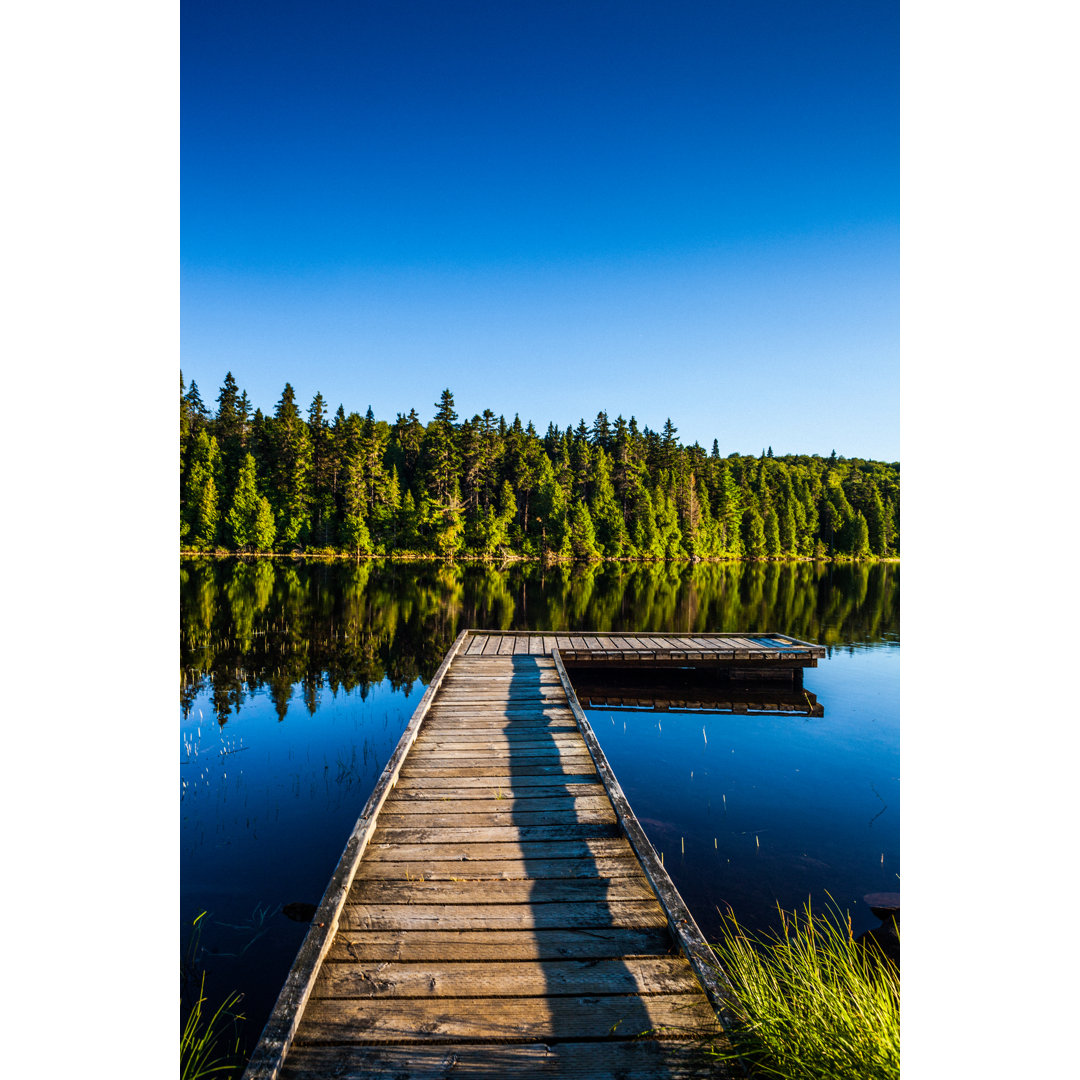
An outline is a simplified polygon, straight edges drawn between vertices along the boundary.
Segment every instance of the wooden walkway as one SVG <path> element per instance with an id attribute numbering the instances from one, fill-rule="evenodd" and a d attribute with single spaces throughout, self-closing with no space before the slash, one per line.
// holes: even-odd
<path id="1" fill-rule="evenodd" d="M 462 632 L 422 699 L 350 838 L 249 1066 L 244 1080 L 377 1077 L 714 1077 L 728 1075 L 703 1048 L 723 1045 L 729 987 L 690 914 L 629 807 L 575 696 L 561 654 L 630 653 L 806 653 L 806 643 L 774 638 L 499 634 Z"/>
<path id="2" fill-rule="evenodd" d="M 825 648 L 786 636 L 771 634 L 736 635 L 718 634 L 686 635 L 656 634 L 559 634 L 522 632 L 472 631 L 466 647 L 466 655 L 472 657 L 500 657 L 521 655 L 550 656 L 557 651 L 565 663 L 585 662 L 594 665 L 607 663 L 661 665 L 670 663 L 719 664 L 742 661 L 767 665 L 816 666 L 817 660 L 825 656 Z"/>

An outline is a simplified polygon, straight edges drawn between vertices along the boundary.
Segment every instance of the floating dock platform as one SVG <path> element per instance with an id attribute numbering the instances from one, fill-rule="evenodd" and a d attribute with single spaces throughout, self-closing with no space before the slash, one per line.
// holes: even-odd
<path id="1" fill-rule="evenodd" d="M 354 829 L 244 1075 L 245 1080 L 503 1077 L 724 1077 L 714 1051 L 725 1047 L 724 1026 L 730 1022 L 730 989 L 702 935 L 636 819 L 579 703 L 567 668 L 582 665 L 712 667 L 740 679 L 742 670 L 793 680 L 825 654 L 824 649 L 783 635 L 634 635 L 501 633 L 463 630 L 430 683 Z"/>

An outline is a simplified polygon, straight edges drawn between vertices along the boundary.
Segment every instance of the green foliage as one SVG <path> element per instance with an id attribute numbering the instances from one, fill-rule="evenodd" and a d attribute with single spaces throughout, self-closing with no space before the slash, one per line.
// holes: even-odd
<path id="1" fill-rule="evenodd" d="M 721 942 L 713 948 L 734 989 L 737 1024 L 727 1032 L 736 1050 L 756 1075 L 787 1080 L 896 1080 L 899 1076 L 899 971 L 873 944 L 864 946 L 851 939 L 850 920 L 814 915 L 808 902 L 802 915 L 781 913 L 782 930 L 754 939 L 729 915 Z"/>
<path id="2" fill-rule="evenodd" d="M 221 464 L 217 441 L 203 427 L 189 444 L 189 454 L 181 506 L 182 533 L 191 547 L 198 549 L 212 549 L 216 543 L 219 524 L 219 506 L 218 483 Z"/>
<path id="3" fill-rule="evenodd" d="M 570 515 L 569 528 L 571 549 L 575 559 L 588 561 L 600 558 L 600 552 L 597 546 L 594 528 L 590 513 L 584 501 L 575 501 Z"/>
<path id="4" fill-rule="evenodd" d="M 743 524 L 742 533 L 744 550 L 748 559 L 758 560 L 764 558 L 767 553 L 767 545 L 764 522 L 757 506 L 750 505 L 743 513 Z"/>
<path id="5" fill-rule="evenodd" d="M 181 1033 L 180 1048 L 180 1080 L 202 1080 L 207 1077 L 218 1077 L 229 1074 L 238 1075 L 242 1065 L 240 1050 L 239 1024 L 246 1018 L 235 1010 L 241 999 L 240 993 L 232 993 L 210 1014 L 207 1006 L 204 974 L 201 979 L 198 997 L 189 1014 Z"/>
<path id="6" fill-rule="evenodd" d="M 237 484 L 232 503 L 225 522 L 228 537 L 234 549 L 243 550 L 250 547 L 256 550 L 267 550 L 273 546 L 275 530 L 273 513 L 267 499 L 258 493 L 256 481 L 256 464 L 251 454 L 246 454 L 240 468 Z"/>
<path id="7" fill-rule="evenodd" d="M 542 438 L 516 415 L 511 423 L 488 410 L 459 422 L 451 390 L 445 389 L 426 428 L 414 409 L 390 423 L 339 407 L 330 423 L 325 399 L 317 392 L 304 419 L 287 383 L 271 418 L 250 409 L 247 396 L 227 372 L 211 418 L 194 383 L 181 385 L 181 540 L 186 549 L 209 550 L 220 544 L 247 551 L 306 549 L 325 553 L 434 555 L 443 558 L 549 557 L 590 561 L 599 557 L 673 561 L 686 559 L 879 558 L 899 554 L 899 465 L 837 457 L 720 455 L 716 439 L 709 455 L 700 445 L 681 446 L 671 418 L 659 433 L 601 412 L 591 427 L 581 420 L 576 427 L 551 424 Z"/>

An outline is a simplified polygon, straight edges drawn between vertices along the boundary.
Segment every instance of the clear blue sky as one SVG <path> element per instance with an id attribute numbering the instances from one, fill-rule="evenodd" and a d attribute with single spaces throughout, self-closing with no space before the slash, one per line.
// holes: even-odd
<path id="1" fill-rule="evenodd" d="M 271 412 L 288 380 L 305 408 L 318 389 L 329 403 L 390 419 L 413 406 L 427 420 L 443 387 L 451 387 L 462 417 L 488 409 L 545 426 L 590 421 L 601 408 L 658 429 L 670 416 L 684 443 L 718 441 L 722 452 L 813 452 L 899 459 L 899 6 L 892 2 L 679 2 L 359 0 L 316 4 L 185 0 L 181 7 L 181 367 L 211 406 L 227 369 L 263 411 Z"/>

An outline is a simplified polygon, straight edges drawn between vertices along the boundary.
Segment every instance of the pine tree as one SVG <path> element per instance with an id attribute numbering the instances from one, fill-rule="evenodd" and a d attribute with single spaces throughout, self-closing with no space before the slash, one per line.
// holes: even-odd
<path id="1" fill-rule="evenodd" d="M 362 554 L 370 553 L 372 548 L 370 535 L 362 513 L 358 511 L 346 513 L 342 524 L 341 535 L 345 547 L 350 553 L 354 553 L 358 561 Z"/>
<path id="2" fill-rule="evenodd" d="M 664 549 L 658 533 L 653 502 L 648 490 L 643 483 L 637 482 L 631 496 L 631 511 L 629 527 L 635 554 L 640 558 L 652 559 L 664 557 Z"/>
<path id="3" fill-rule="evenodd" d="M 294 390 L 287 382 L 268 433 L 271 453 L 270 483 L 277 523 L 278 540 L 283 546 L 306 542 L 309 537 L 311 500 L 308 481 L 311 464 L 311 444 L 307 428 L 296 407 Z"/>
<path id="4" fill-rule="evenodd" d="M 763 559 L 766 555 L 766 538 L 763 519 L 756 505 L 751 505 L 743 512 L 743 541 L 744 549 L 748 558 L 756 560 Z"/>
<path id="5" fill-rule="evenodd" d="M 679 558 L 682 553 L 681 546 L 682 536 L 678 520 L 674 483 L 669 473 L 663 472 L 653 496 L 657 532 L 659 544 L 664 557 L 669 560 Z"/>
<path id="6" fill-rule="evenodd" d="M 455 426 L 457 420 L 452 392 L 446 388 L 441 395 L 436 414 L 426 433 L 425 446 L 428 465 L 428 487 L 434 500 L 443 505 L 448 503 L 455 483 L 460 459 Z"/>
<path id="7" fill-rule="evenodd" d="M 597 547 L 593 523 L 586 504 L 580 500 L 575 502 L 571 512 L 569 525 L 571 550 L 575 559 L 586 561 L 594 560 L 600 558 L 600 553 Z"/>
<path id="8" fill-rule="evenodd" d="M 599 447 L 594 456 L 591 486 L 594 494 L 589 505 L 591 517 L 594 525 L 597 545 L 606 557 L 615 558 L 622 556 L 629 537 L 623 514 L 618 504 L 610 478 L 611 466 L 606 453 Z"/>
<path id="9" fill-rule="evenodd" d="M 677 430 L 669 416 L 665 422 L 660 443 L 659 463 L 661 468 L 671 471 L 675 469 L 678 449 Z"/>
<path id="10" fill-rule="evenodd" d="M 570 555 L 569 531 L 567 517 L 567 498 L 546 455 L 540 459 L 540 468 L 536 502 L 535 526 L 540 535 L 542 553 L 563 556 Z"/>
<path id="11" fill-rule="evenodd" d="M 272 509 L 267 499 L 259 494 L 257 489 L 256 464 L 252 455 L 247 453 L 240 464 L 237 483 L 230 508 L 225 519 L 226 540 L 234 550 L 244 550 L 250 547 L 258 551 L 266 551 L 272 549 L 274 538 L 274 525 Z"/>
<path id="12" fill-rule="evenodd" d="M 865 558 L 872 554 L 869 539 L 868 527 L 866 519 L 861 511 L 856 511 L 851 524 L 849 548 L 851 554 L 857 558 Z"/>
<path id="13" fill-rule="evenodd" d="M 311 403 L 308 413 L 308 430 L 311 448 L 311 463 L 309 481 L 311 494 L 311 537 L 316 544 L 323 547 L 330 546 L 335 508 L 333 493 L 333 477 L 332 430 L 326 420 L 326 404 L 321 392 L 317 392 Z"/>
<path id="14" fill-rule="evenodd" d="M 765 513 L 763 523 L 765 543 L 765 553 L 768 558 L 778 558 L 782 551 L 778 516 L 774 508 L 770 506 Z"/>
<path id="15" fill-rule="evenodd" d="M 211 549 L 218 542 L 219 508 L 220 453 L 217 442 L 203 427 L 191 442 L 181 510 L 181 537 L 194 549 Z"/>

